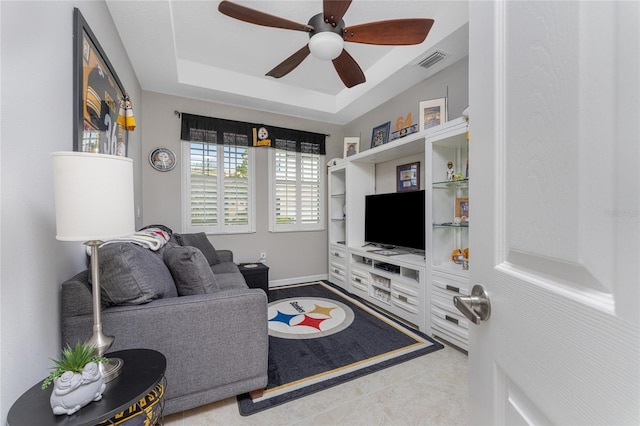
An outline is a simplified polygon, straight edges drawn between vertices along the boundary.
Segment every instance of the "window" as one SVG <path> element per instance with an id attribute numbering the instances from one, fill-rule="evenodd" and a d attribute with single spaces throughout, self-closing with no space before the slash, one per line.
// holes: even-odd
<path id="1" fill-rule="evenodd" d="M 183 141 L 182 147 L 183 171 L 183 232 L 228 233 L 244 233 L 255 232 L 254 161 L 253 149 L 244 144 L 234 145 L 235 139 L 247 137 L 230 133 L 224 133 L 224 144 L 217 144 L 217 135 L 215 131 L 206 131 L 205 141 Z"/>
<path id="2" fill-rule="evenodd" d="M 321 230 L 325 228 L 324 197 L 324 190 L 323 155 L 276 148 L 269 151 L 270 171 L 270 231 L 275 232 Z M 276 146 L 280 144 L 295 144 L 295 142 L 286 141 L 277 141 Z"/>

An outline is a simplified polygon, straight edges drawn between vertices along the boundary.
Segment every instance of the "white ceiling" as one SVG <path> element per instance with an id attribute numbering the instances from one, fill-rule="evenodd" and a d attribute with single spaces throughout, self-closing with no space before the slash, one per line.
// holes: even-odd
<path id="1" fill-rule="evenodd" d="M 220 13 L 217 0 L 185 0 L 136 1 L 107 0 L 108 7 L 143 90 L 262 110 L 336 124 L 345 124 L 360 116 L 468 54 L 468 3 L 464 1 L 388 1 L 354 0 L 344 17 L 346 26 L 395 18 L 433 18 L 435 22 L 426 40 L 420 45 L 395 47 L 345 43 L 345 48 L 364 70 L 367 82 L 349 89 L 344 87 L 331 62 L 318 60 L 310 55 L 292 72 L 280 79 L 264 76 L 267 72 L 306 44 L 309 38 L 305 32 L 265 27 L 236 20 Z M 310 17 L 322 12 L 322 0 L 274 1 L 234 1 L 251 8 L 306 24 Z M 418 66 L 420 61 L 437 50 L 446 51 L 447 57 L 429 69 Z"/>

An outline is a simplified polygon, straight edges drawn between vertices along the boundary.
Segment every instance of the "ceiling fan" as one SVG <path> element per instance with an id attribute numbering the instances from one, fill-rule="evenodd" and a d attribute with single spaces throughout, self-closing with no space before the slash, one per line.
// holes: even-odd
<path id="1" fill-rule="evenodd" d="M 434 19 L 422 19 L 416 18 L 387 20 L 367 23 L 346 27 L 343 18 L 353 0 L 323 0 L 323 12 L 311 17 L 307 24 L 303 24 L 224 0 L 220 2 L 218 9 L 221 13 L 236 19 L 254 24 L 270 27 L 308 32 L 310 39 L 306 45 L 272 69 L 265 75 L 280 79 L 293 70 L 310 54 L 320 59 L 331 60 L 339 76 L 345 85 L 350 88 L 366 81 L 363 71 L 354 59 L 343 47 L 344 42 L 350 42 L 379 45 L 410 45 L 422 43 L 426 38 L 434 22 Z"/>

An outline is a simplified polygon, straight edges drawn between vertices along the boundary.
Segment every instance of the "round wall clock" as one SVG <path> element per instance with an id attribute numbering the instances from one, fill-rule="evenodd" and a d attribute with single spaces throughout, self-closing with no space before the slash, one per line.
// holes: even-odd
<path id="1" fill-rule="evenodd" d="M 150 163 L 153 168 L 159 171 L 170 171 L 175 167 L 176 163 L 176 157 L 174 153 L 170 150 L 166 148 L 156 148 L 150 153 L 149 158 Z"/>

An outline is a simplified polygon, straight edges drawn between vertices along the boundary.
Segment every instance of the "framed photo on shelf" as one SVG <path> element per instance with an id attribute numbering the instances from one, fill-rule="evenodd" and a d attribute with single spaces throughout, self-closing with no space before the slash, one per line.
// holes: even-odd
<path id="1" fill-rule="evenodd" d="M 446 98 L 439 98 L 420 102 L 419 107 L 420 131 L 445 123 L 447 120 L 447 111 Z"/>
<path id="2" fill-rule="evenodd" d="M 411 163 L 397 166 L 397 192 L 415 191 L 420 190 L 420 163 L 418 162 Z"/>
<path id="3" fill-rule="evenodd" d="M 73 20 L 74 24 L 73 37 L 73 123 L 74 151 L 103 153 L 127 157 L 128 132 L 124 126 L 118 122 L 119 109 L 126 92 L 107 56 L 79 10 L 74 8 Z"/>
<path id="4" fill-rule="evenodd" d="M 385 123 L 374 128 L 372 132 L 371 144 L 371 148 L 372 148 L 386 144 L 389 140 L 390 126 L 390 121 Z"/>
<path id="5" fill-rule="evenodd" d="M 455 212 L 455 217 L 461 218 L 464 217 L 468 218 L 469 216 L 469 198 L 467 197 L 458 197 L 457 199 L 456 197 Z"/>
<path id="6" fill-rule="evenodd" d="M 344 158 L 357 154 L 359 150 L 360 137 L 345 137 L 344 140 Z"/>

